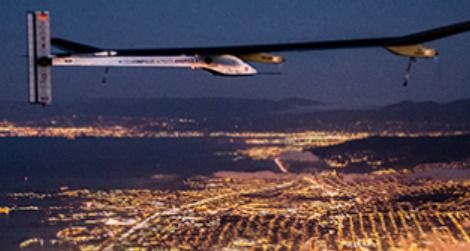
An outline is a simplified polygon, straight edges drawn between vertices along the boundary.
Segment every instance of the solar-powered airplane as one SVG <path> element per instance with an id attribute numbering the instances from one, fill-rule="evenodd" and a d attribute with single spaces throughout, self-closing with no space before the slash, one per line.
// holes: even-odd
<path id="1" fill-rule="evenodd" d="M 52 100 L 52 94 L 51 67 L 56 66 L 92 66 L 105 67 L 105 74 L 110 67 L 174 67 L 206 70 L 216 75 L 227 76 L 250 76 L 258 74 L 257 70 L 247 62 L 252 62 L 268 64 L 280 64 L 286 61 L 282 56 L 271 54 L 273 52 L 353 48 L 382 47 L 397 55 L 409 58 L 405 78 L 404 85 L 407 84 L 412 63 L 418 58 L 434 58 L 439 54 L 434 48 L 426 48 L 422 43 L 465 32 L 470 30 L 470 21 L 463 22 L 425 31 L 402 36 L 388 37 L 321 41 L 269 44 L 209 47 L 168 48 L 146 49 L 104 49 L 59 38 L 50 38 L 50 16 L 48 11 L 32 11 L 27 13 L 28 41 L 29 91 L 29 102 L 33 104 L 48 105 Z M 57 54 L 51 54 L 51 45 L 63 51 L 63 53 Z"/>

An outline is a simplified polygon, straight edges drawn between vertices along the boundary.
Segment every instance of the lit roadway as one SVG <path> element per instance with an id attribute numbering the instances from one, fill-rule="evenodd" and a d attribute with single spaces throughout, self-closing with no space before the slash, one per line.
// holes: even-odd
<path id="1" fill-rule="evenodd" d="M 182 210 L 203 205 L 220 200 L 231 197 L 239 196 L 244 194 L 257 193 L 267 192 L 271 190 L 285 189 L 291 186 L 296 182 L 290 181 L 278 185 L 266 188 L 252 189 L 247 191 L 235 192 L 225 194 L 209 198 L 202 199 L 202 200 L 187 204 L 182 206 L 178 208 L 173 208 L 162 211 L 158 211 L 148 217 L 137 223 L 132 227 L 129 230 L 125 231 L 115 238 L 109 240 L 103 243 L 103 247 L 98 250 L 112 251 L 116 242 L 116 238 L 120 243 L 130 236 L 135 232 L 140 229 L 148 227 L 150 222 L 151 222 L 158 217 L 168 215 L 174 215 Z"/>

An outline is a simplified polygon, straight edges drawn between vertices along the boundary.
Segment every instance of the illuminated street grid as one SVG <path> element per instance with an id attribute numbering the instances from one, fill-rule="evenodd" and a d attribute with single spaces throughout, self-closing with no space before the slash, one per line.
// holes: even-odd
<path id="1" fill-rule="evenodd" d="M 100 191 L 64 189 L 57 194 L 47 195 L 61 200 L 62 204 L 45 209 L 48 213 L 47 224 L 62 226 L 53 241 L 33 238 L 20 244 L 26 250 L 40 243 L 49 242 L 58 245 L 76 245 L 82 250 L 390 250 L 447 250 L 454 247 L 458 250 L 464 250 L 470 246 L 470 181 L 447 181 L 431 179 L 412 179 L 409 171 L 394 172 L 377 172 L 369 174 L 337 174 L 333 172 L 324 172 L 316 174 L 279 174 L 270 179 L 255 178 L 199 177 L 186 180 L 187 189 L 173 191 L 153 190 L 116 190 Z M 26 198 L 39 195 L 31 194 L 10 194 L 12 198 Z"/>

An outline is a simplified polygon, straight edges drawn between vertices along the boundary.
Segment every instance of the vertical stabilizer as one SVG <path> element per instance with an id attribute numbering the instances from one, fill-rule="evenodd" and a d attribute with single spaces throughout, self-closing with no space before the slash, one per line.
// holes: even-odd
<path id="1" fill-rule="evenodd" d="M 50 17 L 48 11 L 32 11 L 27 13 L 28 42 L 28 46 L 29 96 L 29 103 L 36 104 L 47 105 L 51 103 L 52 99 L 51 64 L 50 27 Z"/>

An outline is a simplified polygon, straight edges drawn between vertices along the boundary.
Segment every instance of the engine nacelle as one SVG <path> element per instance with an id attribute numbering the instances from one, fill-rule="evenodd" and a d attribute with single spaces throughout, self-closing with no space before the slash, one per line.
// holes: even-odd
<path id="1" fill-rule="evenodd" d="M 253 54 L 248 54 L 236 55 L 240 58 L 245 61 L 270 64 L 280 64 L 285 62 L 285 59 L 281 56 L 271 54 L 267 53 L 251 53 Z"/>
<path id="2" fill-rule="evenodd" d="M 436 50 L 432 48 L 427 48 L 421 45 L 421 44 L 418 44 L 414 45 L 392 46 L 387 46 L 386 49 L 393 53 L 401 56 L 410 57 L 432 58 L 437 56 L 438 54 L 437 50 Z"/>

